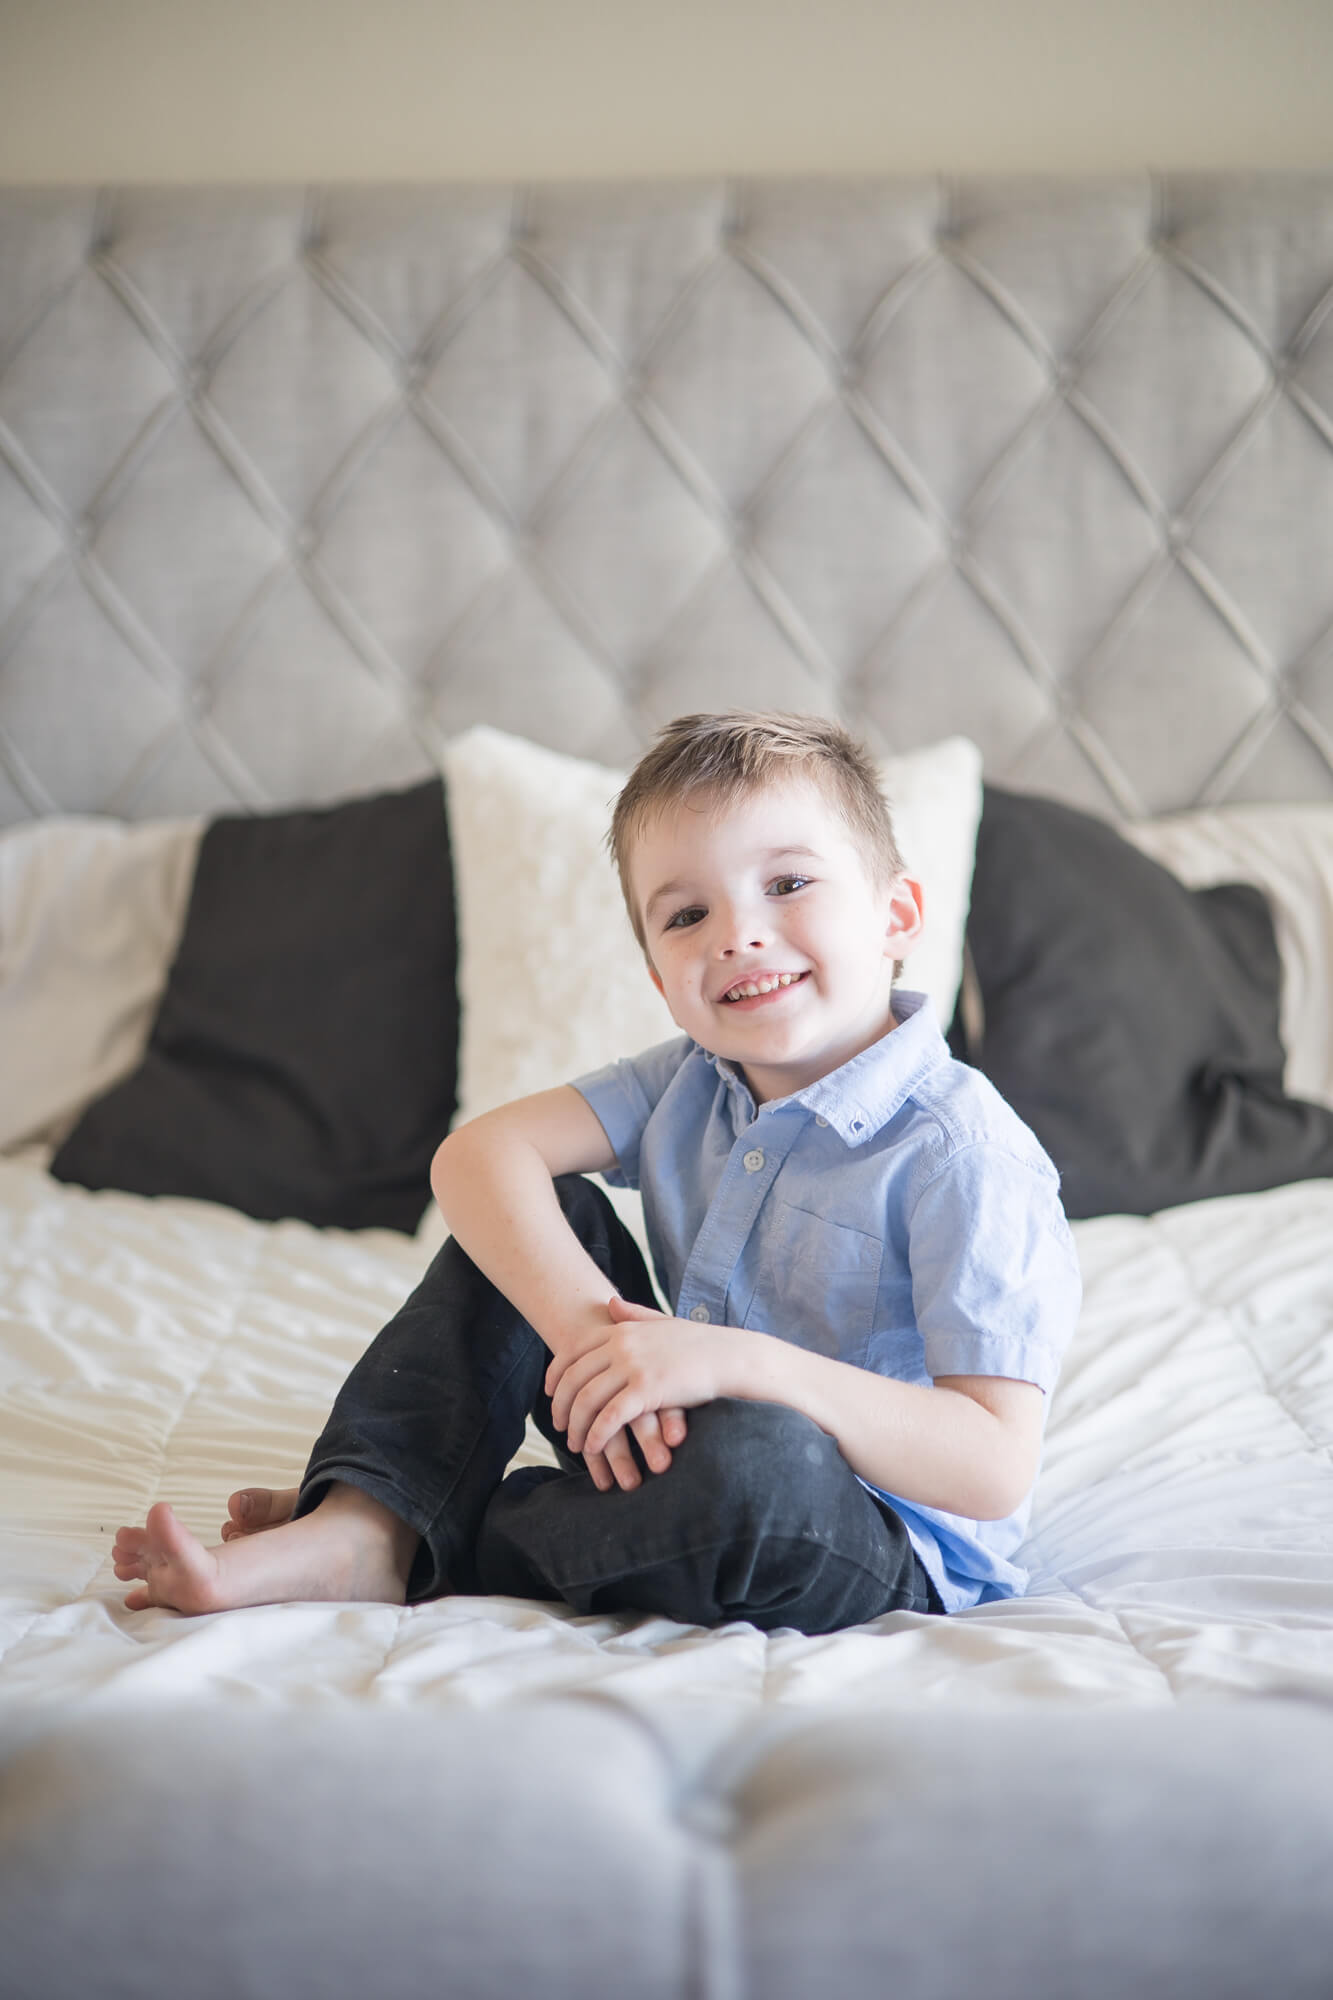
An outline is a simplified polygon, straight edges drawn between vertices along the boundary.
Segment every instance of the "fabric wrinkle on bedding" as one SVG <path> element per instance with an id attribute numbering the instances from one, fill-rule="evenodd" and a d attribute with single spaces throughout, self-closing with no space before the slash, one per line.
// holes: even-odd
<path id="1" fill-rule="evenodd" d="M 159 1490 L 211 1541 L 234 1486 L 293 1479 L 338 1381 L 430 1255 L 428 1241 L 254 1223 L 206 1204 L 87 1194 L 52 1182 L 34 1159 L 0 1161 L 8 1367 L 0 1425 L 0 1515 L 10 1598 L 0 1613 L 0 1696 L 41 1703 L 74 1699 L 111 1709 L 201 1692 L 226 1703 L 488 1707 L 586 1687 L 620 1700 L 734 1701 L 751 1708 L 1170 1702 L 1288 1687 L 1333 1697 L 1333 1594 L 1320 1561 L 1333 1537 L 1333 1481 L 1327 1446 L 1333 1385 L 1333 1304 L 1326 1246 L 1333 1232 L 1333 1183 L 1309 1183 L 1140 1218 L 1108 1218 L 1076 1226 L 1088 1302 L 1053 1409 L 1026 1556 L 1033 1582 L 1026 1598 L 933 1621 L 901 1613 L 826 1639 L 732 1625 L 711 1634 L 653 1619 L 579 1617 L 557 1605 L 463 1597 L 422 1606 L 277 1605 L 195 1619 L 124 1611 L 108 1558 L 119 1516 Z M 70 1401 L 76 1369 L 98 1385 L 83 1403 Z"/>

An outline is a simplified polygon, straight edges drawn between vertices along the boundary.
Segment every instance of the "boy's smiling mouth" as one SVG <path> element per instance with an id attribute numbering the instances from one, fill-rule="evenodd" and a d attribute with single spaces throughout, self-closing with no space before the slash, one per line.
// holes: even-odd
<path id="1" fill-rule="evenodd" d="M 779 991 L 803 981 L 808 975 L 807 970 L 795 973 L 763 973 L 738 981 L 720 996 L 721 1004 L 735 1005 L 744 1001 L 767 998 Z"/>

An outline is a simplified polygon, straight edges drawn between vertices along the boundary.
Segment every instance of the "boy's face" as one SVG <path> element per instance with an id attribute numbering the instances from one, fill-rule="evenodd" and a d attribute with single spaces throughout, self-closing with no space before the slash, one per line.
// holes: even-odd
<path id="1" fill-rule="evenodd" d="M 878 883 L 837 810 L 809 779 L 796 779 L 722 808 L 706 798 L 668 809 L 648 823 L 634 843 L 627 872 L 644 929 L 651 974 L 679 1027 L 707 1050 L 740 1065 L 759 1103 L 800 1090 L 870 1046 L 894 1025 L 890 1007 L 893 961 L 905 955 L 921 928 L 919 885 L 905 877 L 892 884 Z"/>

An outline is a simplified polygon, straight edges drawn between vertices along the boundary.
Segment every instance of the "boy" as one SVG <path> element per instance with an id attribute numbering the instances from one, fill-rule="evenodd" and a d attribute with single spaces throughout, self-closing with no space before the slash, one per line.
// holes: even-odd
<path id="1" fill-rule="evenodd" d="M 817 718 L 732 714 L 682 717 L 663 731 L 617 799 L 610 839 L 633 927 L 683 1038 L 471 1121 L 440 1145 L 431 1185 L 454 1237 L 344 1385 L 297 1496 L 236 1494 L 221 1547 L 206 1551 L 161 1504 L 116 1542 L 116 1575 L 143 1583 L 125 1602 L 199 1610 L 301 1597 L 402 1601 L 465 1590 L 563 1599 L 580 1611 L 643 1610 L 710 1626 L 741 1617 L 764 1629 L 836 1630 L 895 1609 L 941 1612 L 1022 1589 L 1014 1561 L 1037 1471 L 1047 1398 L 1078 1311 L 1079 1274 L 1052 1167 L 1035 1140 L 980 1075 L 951 1060 L 927 1004 L 894 988 L 895 971 L 921 930 L 920 889 L 904 872 L 872 764 L 842 729 Z M 659 1310 L 637 1250 L 588 1172 L 641 1187 L 656 1269 L 674 1313 Z M 561 1463 L 504 1475 L 531 1411 Z"/>

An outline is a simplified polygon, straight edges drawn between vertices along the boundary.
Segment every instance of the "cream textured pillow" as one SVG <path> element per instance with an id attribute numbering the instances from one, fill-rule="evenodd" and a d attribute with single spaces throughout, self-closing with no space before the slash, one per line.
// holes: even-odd
<path id="1" fill-rule="evenodd" d="M 604 842 L 613 803 L 625 774 L 544 749 L 487 727 L 478 727 L 447 745 L 444 761 L 458 915 L 460 1027 L 458 1123 L 520 1095 L 551 1087 L 679 1033 L 648 977 Z M 882 768 L 904 856 L 925 887 L 928 928 L 903 980 L 929 992 L 946 1027 L 957 995 L 981 795 L 981 757 L 974 745 L 957 738 L 886 762 Z"/>
<path id="2" fill-rule="evenodd" d="M 60 1140 L 91 1101 L 133 1070 L 141 1060 L 183 924 L 203 822 L 196 819 L 131 825 L 92 817 L 51 819 L 0 834 L 0 1150 Z"/>
<path id="3" fill-rule="evenodd" d="M 1333 1106 L 1333 805 L 1254 805 L 1189 812 L 1121 826 L 1123 836 L 1194 889 L 1237 880 L 1259 886 L 1270 902 L 1282 968 L 1281 1034 L 1286 1056 L 1284 1083 L 1289 1096 Z"/>
<path id="4" fill-rule="evenodd" d="M 899 848 L 908 869 L 923 885 L 925 925 L 920 942 L 905 963 L 902 985 L 929 994 L 942 1027 L 947 1032 L 954 1013 L 963 970 L 964 942 L 982 801 L 982 754 L 975 744 L 958 737 L 881 761 L 881 783 L 890 802 Z"/>

